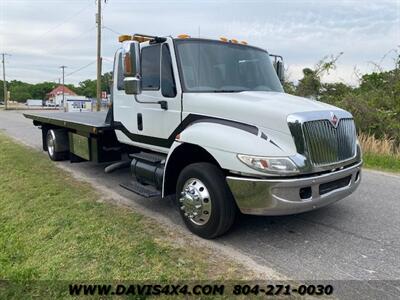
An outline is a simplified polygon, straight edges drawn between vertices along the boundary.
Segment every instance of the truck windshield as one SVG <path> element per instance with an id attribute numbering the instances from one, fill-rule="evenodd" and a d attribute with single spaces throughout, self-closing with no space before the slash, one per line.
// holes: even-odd
<path id="1" fill-rule="evenodd" d="M 254 47 L 237 44 L 215 41 L 195 39 L 189 39 L 187 40 L 175 40 L 178 62 L 182 79 L 183 89 L 186 92 L 230 92 L 253 91 L 267 91 L 284 92 L 267 52 Z"/>

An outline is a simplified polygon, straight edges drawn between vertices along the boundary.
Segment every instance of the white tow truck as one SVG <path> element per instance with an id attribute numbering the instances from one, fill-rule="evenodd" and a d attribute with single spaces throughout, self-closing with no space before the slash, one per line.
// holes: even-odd
<path id="1" fill-rule="evenodd" d="M 237 213 L 260 215 L 286 215 L 310 211 L 333 203 L 351 194 L 360 185 L 362 160 L 353 117 L 349 112 L 327 104 L 286 94 L 282 89 L 283 69 L 282 57 L 270 54 L 264 50 L 233 39 L 214 40 L 194 38 L 184 35 L 175 38 L 134 34 L 120 37 L 121 48 L 116 51 L 113 76 L 112 105 L 108 112 L 76 113 L 25 113 L 42 130 L 43 148 L 53 160 L 111 162 L 105 171 L 110 172 L 120 168 L 130 167 L 132 176 L 129 183 L 120 184 L 125 188 L 145 197 L 165 197 L 176 194 L 176 205 L 187 227 L 194 233 L 205 238 L 214 238 L 227 232 L 233 223 Z"/>

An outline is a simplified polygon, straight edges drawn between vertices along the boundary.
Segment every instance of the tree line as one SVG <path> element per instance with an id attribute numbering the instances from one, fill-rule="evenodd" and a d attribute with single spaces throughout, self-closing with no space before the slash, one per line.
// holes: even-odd
<path id="1" fill-rule="evenodd" d="M 353 114 L 358 130 L 367 134 L 371 134 L 378 138 L 393 138 L 398 146 L 400 142 L 400 55 L 396 52 L 397 57 L 392 70 L 384 71 L 377 66 L 377 70 L 369 74 L 359 75 L 359 84 L 355 87 L 341 82 L 331 83 L 325 83 L 320 80 L 325 74 L 336 68 L 336 62 L 341 55 L 326 57 L 321 60 L 312 68 L 303 68 L 303 77 L 296 84 L 288 80 L 284 82 L 284 88 L 287 93 L 310 98 L 337 106 L 349 111 Z M 29 99 L 46 99 L 46 94 L 59 84 L 52 82 L 47 82 L 32 84 L 14 80 L 8 83 L 8 88 L 11 92 L 11 99 L 22 103 Z M 96 80 L 87 79 L 81 82 L 76 86 L 69 84 L 65 85 L 78 94 L 92 98 L 96 98 Z M 110 93 L 112 75 L 110 71 L 102 76 L 102 90 Z M 3 99 L 3 84 L 0 80 L 0 99 Z"/>
<path id="2" fill-rule="evenodd" d="M 27 99 L 39 99 L 44 100 L 49 92 L 50 92 L 56 87 L 60 85 L 59 83 L 51 82 L 45 82 L 34 84 L 32 84 L 17 80 L 12 80 L 7 83 L 7 88 L 10 93 L 10 100 L 20 102 L 26 102 Z M 76 86 L 71 84 L 65 84 L 65 86 L 72 90 L 77 94 L 91 98 L 96 98 L 96 89 L 97 81 L 95 80 L 88 79 L 81 82 Z M 102 91 L 107 91 L 105 92 L 110 93 L 110 89 L 112 77 L 112 73 L 109 72 L 102 75 L 101 85 Z M 3 81 L 0 80 L 0 101 L 4 99 L 3 85 Z"/>

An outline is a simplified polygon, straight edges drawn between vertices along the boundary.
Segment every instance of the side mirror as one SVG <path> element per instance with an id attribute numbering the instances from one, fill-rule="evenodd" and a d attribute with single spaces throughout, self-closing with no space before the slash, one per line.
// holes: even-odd
<path id="1" fill-rule="evenodd" d="M 269 55 L 272 59 L 273 65 L 275 69 L 276 73 L 278 77 L 282 84 L 284 81 L 284 70 L 283 57 L 280 55 L 273 54 L 269 54 Z"/>
<path id="2" fill-rule="evenodd" d="M 123 62 L 124 77 L 124 81 L 125 93 L 128 94 L 136 95 L 141 93 L 140 65 L 140 51 L 139 42 L 135 41 L 132 41 L 124 47 Z"/>
<path id="3" fill-rule="evenodd" d="M 283 61 L 277 61 L 275 65 L 276 71 L 278 77 L 282 84 L 284 81 L 284 66 Z"/>
<path id="4" fill-rule="evenodd" d="M 124 79 L 124 83 L 125 93 L 129 95 L 136 95 L 141 93 L 141 80 L 137 77 L 125 77 Z"/>

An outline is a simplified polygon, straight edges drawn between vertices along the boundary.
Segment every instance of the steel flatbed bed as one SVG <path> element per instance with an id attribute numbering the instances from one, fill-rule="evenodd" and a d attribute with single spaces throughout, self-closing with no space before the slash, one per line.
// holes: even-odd
<path id="1" fill-rule="evenodd" d="M 110 130 L 114 128 L 105 122 L 106 118 L 107 112 L 59 112 L 52 113 L 46 112 L 35 112 L 33 113 L 24 113 L 23 115 L 27 118 L 32 119 L 35 125 L 47 124 L 70 129 L 78 131 L 84 133 L 97 133 L 106 130 Z"/>
<path id="2" fill-rule="evenodd" d="M 106 121 L 107 117 L 107 112 L 66 112 L 28 112 L 24 113 L 25 117 L 33 120 L 33 124 L 42 129 L 43 150 L 47 151 L 47 135 L 50 130 L 55 130 L 62 133 L 61 135 L 65 141 L 65 148 L 70 152 L 70 161 L 75 162 L 86 160 L 100 162 L 113 161 L 121 159 L 121 153 L 122 145 L 118 142 L 114 131 L 115 127 Z"/>

